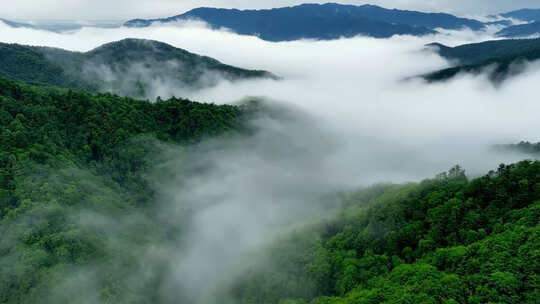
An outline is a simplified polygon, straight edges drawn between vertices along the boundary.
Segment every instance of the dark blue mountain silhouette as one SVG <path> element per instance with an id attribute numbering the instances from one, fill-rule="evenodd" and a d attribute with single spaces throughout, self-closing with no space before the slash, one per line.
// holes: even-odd
<path id="1" fill-rule="evenodd" d="M 540 21 L 540 9 L 519 9 L 521 10 L 517 10 L 501 14 L 501 16 L 508 18 L 512 18 L 520 20 L 529 22 L 536 21 Z"/>
<path id="2" fill-rule="evenodd" d="M 507 27 L 496 33 L 496 35 L 500 37 L 513 38 L 527 37 L 536 35 L 540 35 L 540 22 L 533 22 L 531 23 L 511 26 Z"/>
<path id="3" fill-rule="evenodd" d="M 466 27 L 476 30 L 484 28 L 484 24 L 475 20 L 460 18 L 449 14 L 439 13 L 429 13 L 392 9 L 392 10 L 372 5 L 365 5 L 359 6 L 328 3 L 326 4 L 304 4 L 298 6 L 264 10 L 239 10 L 233 9 L 199 8 L 190 11 L 184 14 L 162 19 L 133 19 L 124 24 L 128 27 L 146 27 L 155 22 L 167 23 L 194 19 L 204 21 L 214 28 L 228 28 L 239 34 L 250 35 L 256 35 L 265 40 L 274 41 L 286 41 L 306 38 L 324 40 L 363 35 L 380 38 L 390 37 L 397 34 L 423 35 L 436 33 L 435 28 L 454 29 L 460 29 Z"/>
<path id="4" fill-rule="evenodd" d="M 530 23 L 510 26 L 503 29 L 496 34 L 497 36 L 502 37 L 513 38 L 526 37 L 540 34 L 540 9 L 521 9 L 501 14 L 499 15 L 508 18 L 512 18 L 523 21 Z"/>

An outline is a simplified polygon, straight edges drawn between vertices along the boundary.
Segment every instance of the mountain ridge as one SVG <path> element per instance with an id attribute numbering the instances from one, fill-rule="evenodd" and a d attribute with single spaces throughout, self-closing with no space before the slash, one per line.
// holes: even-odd
<path id="1" fill-rule="evenodd" d="M 425 79 L 431 82 L 436 81 L 442 81 L 450 79 L 461 73 L 466 73 L 479 74 L 485 71 L 489 66 L 494 68 L 488 72 L 488 77 L 496 83 L 503 81 L 510 77 L 522 73 L 525 67 L 521 63 L 540 59 L 540 39 L 508 39 L 504 40 L 494 40 L 477 43 L 461 45 L 456 47 L 449 47 L 439 43 L 433 43 L 426 46 L 433 49 L 441 56 L 457 63 L 452 67 L 443 69 L 424 75 Z"/>
<path id="2" fill-rule="evenodd" d="M 480 21 L 458 17 L 444 13 L 426 13 L 415 11 L 392 9 L 387 9 L 379 6 L 367 4 L 361 6 L 332 3 L 320 4 L 306 3 L 301 5 L 269 9 L 253 10 L 245 10 L 202 7 L 191 10 L 182 14 L 166 18 L 150 19 L 132 19 L 123 24 L 127 27 L 147 27 L 157 22 L 167 23 L 190 20 L 200 20 L 206 22 L 213 28 L 229 28 L 238 34 L 259 36 L 261 39 L 275 42 L 302 39 L 314 39 L 327 40 L 363 35 L 378 38 L 386 38 L 398 34 L 421 36 L 436 33 L 436 28 L 451 29 L 459 29 L 466 27 L 476 30 L 484 29 L 485 25 Z"/>
<path id="3" fill-rule="evenodd" d="M 108 43 L 87 52 L 74 52 L 56 48 L 18 45 L 19 44 L 0 44 L 0 75 L 25 82 L 46 84 L 69 88 L 88 90 L 94 92 L 110 92 L 126 96 L 141 98 L 147 97 L 153 89 L 151 83 L 161 83 L 173 87 L 184 87 L 188 89 L 199 89 L 212 86 L 222 79 L 236 81 L 244 79 L 263 78 L 277 79 L 277 76 L 265 71 L 244 69 L 224 64 L 213 58 L 198 55 L 165 43 L 151 40 L 135 39 L 128 38 L 118 41 Z M 158 95 L 151 94 L 152 99 Z"/>
<path id="4" fill-rule="evenodd" d="M 505 13 L 500 14 L 500 16 L 507 18 L 512 18 L 520 20 L 529 22 L 536 21 L 540 21 L 540 9 L 524 8 L 522 9 L 516 10 Z"/>
<path id="5" fill-rule="evenodd" d="M 512 38 L 524 38 L 533 36 L 540 35 L 540 21 L 534 21 L 534 22 L 523 24 L 514 25 L 504 28 L 496 33 L 495 35 L 499 37 Z"/>

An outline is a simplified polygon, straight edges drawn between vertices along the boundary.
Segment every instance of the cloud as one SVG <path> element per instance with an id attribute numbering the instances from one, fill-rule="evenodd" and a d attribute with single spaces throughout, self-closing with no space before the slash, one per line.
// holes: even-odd
<path id="1" fill-rule="evenodd" d="M 401 36 L 383 40 L 361 37 L 331 41 L 301 41 L 278 43 L 265 42 L 255 37 L 241 36 L 225 31 L 213 31 L 203 26 L 156 26 L 143 29 L 104 29 L 86 28 L 70 34 L 58 34 L 26 29 L 1 28 L 5 41 L 53 46 L 85 51 L 104 43 L 129 37 L 155 39 L 244 68 L 269 70 L 285 78 L 280 81 L 264 80 L 248 81 L 232 84 L 223 80 L 217 87 L 189 93 L 188 97 L 196 100 L 220 103 L 237 103 L 249 96 L 259 96 L 268 106 L 267 111 L 250 122 L 255 132 L 250 135 L 208 140 L 196 146 L 163 148 L 166 157 L 150 180 L 159 197 L 158 219 L 163 226 L 182 225 L 182 233 L 165 246 L 168 273 L 160 291 L 166 302 L 206 303 L 243 270 L 241 266 L 253 261 L 260 247 L 297 224 L 309 221 L 328 209 L 329 196 L 343 190 L 351 190 L 377 182 L 419 181 L 460 164 L 472 175 L 484 174 L 502 162 L 516 162 L 524 156 L 513 154 L 498 154 L 489 150 L 489 145 L 524 140 L 537 141 L 540 122 L 537 117 L 540 107 L 534 92 L 540 77 L 538 63 L 529 64 L 527 72 L 495 88 L 484 76 L 463 75 L 449 82 L 430 85 L 418 80 L 404 81 L 407 77 L 448 66 L 448 62 L 424 48 L 425 43 L 437 42 L 453 45 L 490 39 L 490 33 L 448 31 L 436 36 L 420 37 Z M 174 86 L 166 85 L 166 90 L 172 94 L 179 93 Z"/>
<path id="2" fill-rule="evenodd" d="M 278 43 L 265 42 L 255 37 L 241 36 L 225 31 L 213 31 L 200 24 L 185 24 L 181 26 L 157 26 L 140 29 L 118 28 L 114 29 L 87 28 L 67 34 L 60 34 L 21 28 L 13 29 L 4 26 L 2 41 L 59 47 L 77 51 L 86 51 L 105 43 L 126 38 L 142 38 L 159 40 L 198 54 L 213 57 L 225 63 L 249 69 L 264 69 L 283 77 L 285 81 L 246 81 L 238 83 L 223 82 L 213 89 L 191 92 L 164 81 L 155 88 L 162 96 L 175 95 L 207 102 L 234 103 L 248 96 L 261 96 L 293 105 L 315 117 L 343 139 L 342 153 L 349 152 L 347 159 L 368 154 L 362 142 L 367 139 L 373 144 L 381 145 L 381 150 L 409 151 L 419 163 L 409 166 L 414 169 L 425 168 L 418 175 L 400 171 L 399 166 L 393 168 L 400 180 L 411 178 L 416 179 L 429 176 L 456 163 L 467 162 L 476 169 L 487 160 L 477 151 L 473 160 L 468 150 L 484 148 L 487 144 L 538 139 L 533 131 L 538 123 L 534 115 L 537 104 L 526 85 L 540 76 L 534 70 L 508 82 L 501 88 L 493 88 L 483 76 L 464 76 L 447 83 L 428 85 L 418 80 L 404 82 L 405 78 L 448 66 L 448 62 L 424 49 L 425 44 L 437 41 L 447 45 L 456 45 L 490 39 L 490 32 L 448 31 L 436 36 L 418 37 L 402 36 L 384 40 L 361 37 L 331 41 L 301 41 Z M 390 164 L 397 159 L 395 154 L 381 153 L 374 148 L 372 158 L 385 155 Z M 481 169 L 488 169 L 501 160 L 494 160 Z M 378 178 L 365 178 L 366 182 L 375 182 Z M 405 167 L 407 162 L 398 161 Z"/>

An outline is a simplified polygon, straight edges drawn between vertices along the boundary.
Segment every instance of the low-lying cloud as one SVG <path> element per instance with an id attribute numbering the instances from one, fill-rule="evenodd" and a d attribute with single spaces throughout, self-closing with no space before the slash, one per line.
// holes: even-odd
<path id="1" fill-rule="evenodd" d="M 333 133 L 337 142 L 336 165 L 341 173 L 363 183 L 386 180 L 393 181 L 415 180 L 432 175 L 459 163 L 469 167 L 473 174 L 480 174 L 506 160 L 486 154 L 488 145 L 524 140 L 535 141 L 538 137 L 535 131 L 539 124 L 535 114 L 540 107 L 531 93 L 540 74 L 535 64 L 529 65 L 525 73 L 506 82 L 500 87 L 494 88 L 484 75 L 475 76 L 463 75 L 446 83 L 428 84 L 419 79 L 403 81 L 409 77 L 449 66 L 448 62 L 424 47 L 427 43 L 438 42 L 451 46 L 492 39 L 494 28 L 484 32 L 462 31 L 445 31 L 439 35 L 422 37 L 399 36 L 389 39 L 377 39 L 361 37 L 331 41 L 300 41 L 277 43 L 266 42 L 254 37 L 237 35 L 226 30 L 213 31 L 200 22 L 188 23 L 175 26 L 155 26 L 139 29 L 118 28 L 114 29 L 85 28 L 73 33 L 61 34 L 22 28 L 16 29 L 4 27 L 2 41 L 59 47 L 77 51 L 87 51 L 105 43 L 126 38 L 155 39 L 192 52 L 213 57 L 225 63 L 249 69 L 267 70 L 284 78 L 280 81 L 268 80 L 255 80 L 236 82 L 221 81 L 216 88 L 190 91 L 165 81 L 156 82 L 154 90 L 164 97 L 175 95 L 205 102 L 224 103 L 235 103 L 247 96 L 259 96 L 292 105 L 314 117 L 315 122 Z"/>
<path id="2" fill-rule="evenodd" d="M 186 227 L 181 238 L 167 248 L 168 274 L 162 285 L 162 295 L 166 302 L 209 303 L 224 284 L 241 274 L 242 266 L 253 256 L 256 249 L 292 226 L 312 218 L 329 206 L 321 202 L 334 193 L 380 182 L 418 181 L 460 164 L 472 175 L 482 174 L 504 162 L 515 162 L 524 157 L 516 154 L 498 154 L 490 150 L 492 144 L 540 140 L 538 135 L 540 104 L 533 93 L 540 78 L 540 70 L 536 63 L 529 65 L 526 72 L 495 88 L 484 75 L 463 75 L 446 83 L 428 84 L 419 79 L 405 80 L 410 77 L 448 66 L 448 62 L 424 47 L 426 43 L 437 42 L 453 45 L 490 39 L 490 33 L 450 32 L 421 38 L 405 36 L 382 40 L 362 37 L 332 41 L 300 41 L 280 43 L 265 42 L 255 37 L 239 36 L 226 31 L 213 31 L 203 26 L 156 26 L 144 29 L 103 29 L 87 28 L 71 34 L 58 34 L 26 29 L 1 28 L 3 41 L 61 47 L 73 50 L 86 51 L 104 43 L 127 38 L 155 39 L 244 68 L 268 70 L 280 76 L 282 80 L 253 80 L 234 83 L 222 81 L 216 87 L 188 93 L 182 96 L 205 102 L 236 103 L 248 96 L 257 96 L 270 106 L 272 114 L 258 117 L 251 122 L 256 132 L 250 136 L 208 140 L 197 146 L 169 152 L 170 159 L 159 167 L 168 172 L 166 181 L 150 179 L 160 196 L 160 213 L 162 224 L 181 222 Z M 164 90 L 173 94 L 187 93 L 165 83 Z"/>

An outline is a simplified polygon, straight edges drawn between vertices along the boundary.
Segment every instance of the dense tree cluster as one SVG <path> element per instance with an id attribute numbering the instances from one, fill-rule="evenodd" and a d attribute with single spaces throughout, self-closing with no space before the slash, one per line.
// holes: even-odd
<path id="1" fill-rule="evenodd" d="M 154 276 L 147 278 L 148 286 L 137 296 L 131 294 L 122 283 L 140 269 L 136 257 L 140 257 L 141 251 L 162 239 L 164 233 L 151 217 L 151 205 L 156 199 L 144 176 L 151 167 L 153 153 L 159 152 L 155 145 L 165 142 L 176 144 L 195 143 L 203 138 L 242 130 L 245 107 L 196 103 L 182 99 L 159 100 L 154 103 L 115 96 L 110 94 L 93 95 L 87 92 L 41 86 L 32 86 L 0 78 L 0 303 L 69 303 L 74 295 L 78 298 L 87 296 L 68 293 L 93 290 L 79 287 L 94 284 L 103 297 L 99 302 L 113 303 L 133 301 L 155 303 L 156 290 L 151 288 L 159 280 Z M 110 233 L 116 230 L 129 231 L 129 235 L 115 235 L 113 240 Z M 89 268 L 98 265 L 92 273 L 80 272 L 81 266 Z M 82 217 L 94 218 L 85 225 Z M 62 286 L 68 277 L 71 287 Z M 114 241 L 124 244 L 108 245 Z"/>
<path id="2" fill-rule="evenodd" d="M 74 299 L 84 299 L 80 303 L 169 303 L 160 296 L 169 263 L 163 245 L 171 238 L 182 238 L 182 222 L 164 226 L 151 207 L 157 200 L 146 176 L 156 166 L 153 162 L 162 144 L 192 144 L 206 137 L 247 131 L 245 119 L 252 114 L 252 107 L 204 104 L 174 98 L 153 103 L 107 94 L 96 95 L 81 91 L 23 84 L 0 78 L 0 303 L 72 303 Z M 420 183 L 400 185 L 378 185 L 355 193 L 343 195 L 343 205 L 332 218 L 303 226 L 293 233 L 284 236 L 266 249 L 263 257 L 238 280 L 230 283 L 230 290 L 223 292 L 223 303 L 308 303 L 317 304 L 360 303 L 536 303 L 540 297 L 540 162 L 525 161 L 512 165 L 503 165 L 481 178 L 469 180 L 459 167 Z"/>
<path id="3" fill-rule="evenodd" d="M 269 250 L 274 263 L 264 266 L 255 266 L 235 288 L 234 293 L 240 303 L 316 303 L 320 304 L 357 303 L 537 303 L 540 298 L 540 187 L 540 162 L 525 161 L 514 165 L 501 165 L 499 169 L 481 178 L 469 181 L 459 167 L 437 177 L 418 184 L 398 186 L 377 186 L 347 198 L 347 204 L 338 219 L 314 226 L 309 231 L 299 232 L 282 240 Z"/>

